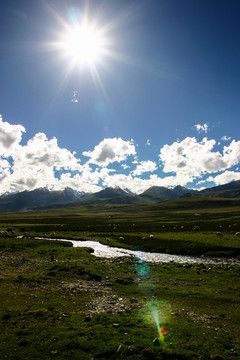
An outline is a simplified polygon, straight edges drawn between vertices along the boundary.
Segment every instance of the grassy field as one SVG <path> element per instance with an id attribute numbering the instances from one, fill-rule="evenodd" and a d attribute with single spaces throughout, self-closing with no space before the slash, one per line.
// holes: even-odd
<path id="1" fill-rule="evenodd" d="M 188 198 L 183 200 L 168 201 L 147 206 L 112 206 L 108 205 L 100 207 L 90 206 L 45 212 L 15 213 L 0 214 L 0 230 L 7 231 L 10 236 L 21 235 L 50 237 L 72 239 L 95 239 L 112 246 L 120 246 L 131 249 L 140 249 L 148 251 L 155 251 L 174 254 L 215 256 L 226 257 L 235 257 L 240 255 L 240 237 L 235 234 L 240 231 L 240 201 L 235 199 L 220 199 Z M 150 240 L 150 235 L 154 236 Z"/>
<path id="2" fill-rule="evenodd" d="M 94 257 L 89 249 L 73 248 L 70 243 L 35 239 L 34 236 L 47 236 L 63 238 L 99 240 L 110 245 L 183 254 L 235 257 L 240 255 L 240 238 L 235 235 L 240 225 L 240 209 L 238 205 L 205 207 L 180 208 L 171 203 L 148 207 L 106 207 L 100 211 L 95 207 L 49 212 L 9 214 L 0 214 L 0 226 L 2 233 L 0 237 L 0 292 L 1 296 L 0 311 L 0 359 L 81 359 L 85 360 L 98 359 L 172 359 L 238 359 L 240 355 L 240 267 L 236 265 L 170 264 L 147 264 L 136 258 L 107 259 Z M 197 232 L 192 229 L 196 226 L 200 226 Z M 20 240 L 17 235 L 24 236 Z M 222 235 L 216 235 L 220 230 Z M 150 239 L 149 234 L 155 235 Z"/>

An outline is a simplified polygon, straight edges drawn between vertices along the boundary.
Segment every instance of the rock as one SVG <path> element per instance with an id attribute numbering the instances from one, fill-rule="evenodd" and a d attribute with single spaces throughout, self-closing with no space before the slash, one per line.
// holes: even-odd
<path id="1" fill-rule="evenodd" d="M 57 355 L 58 353 L 58 351 L 56 350 L 54 350 L 52 351 L 51 352 L 52 355 Z"/>
<path id="2" fill-rule="evenodd" d="M 119 353 L 122 347 L 121 343 L 118 347 L 117 351 L 115 352 Z"/>
<path id="3" fill-rule="evenodd" d="M 135 298 L 131 298 L 130 301 L 132 303 L 138 303 L 138 300 Z"/>

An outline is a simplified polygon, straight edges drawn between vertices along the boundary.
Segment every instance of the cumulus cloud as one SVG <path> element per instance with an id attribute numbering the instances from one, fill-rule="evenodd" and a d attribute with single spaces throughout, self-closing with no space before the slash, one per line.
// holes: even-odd
<path id="1" fill-rule="evenodd" d="M 77 189 L 84 192 L 96 192 L 102 190 L 102 188 L 101 187 L 97 185 L 99 180 L 99 175 L 94 172 L 83 171 L 81 174 L 77 174 L 73 175 L 72 174 L 68 172 L 69 173 L 62 174 L 57 184 L 56 184 L 54 188 L 57 189 L 63 189 L 67 187 L 70 187 L 74 189 Z"/>
<path id="2" fill-rule="evenodd" d="M 131 174 L 127 175 L 121 174 L 108 174 L 103 180 L 103 186 L 110 187 L 118 186 L 123 189 L 127 188 L 134 193 L 139 194 L 146 190 L 152 186 L 156 186 L 173 187 L 179 185 L 185 186 L 189 182 L 189 178 L 186 176 L 167 176 L 163 178 L 160 177 L 156 174 L 151 174 L 148 179 L 142 179 L 141 177 L 135 176 Z"/>
<path id="3" fill-rule="evenodd" d="M 11 166 L 9 162 L 10 161 L 8 161 L 5 159 L 0 159 L 0 172 L 1 172 L 6 169 L 9 169 Z"/>
<path id="4" fill-rule="evenodd" d="M 140 175 L 147 172 L 152 172 L 156 170 L 157 168 L 157 166 L 155 162 L 151 161 L 141 161 L 140 164 L 138 164 L 136 168 L 132 173 L 134 175 Z"/>
<path id="5" fill-rule="evenodd" d="M 2 120 L 2 116 L 0 114 L 0 152 L 1 156 L 11 156 L 14 152 L 18 146 L 21 141 L 22 137 L 22 133 L 25 132 L 25 128 L 21 125 L 12 125 L 7 122 L 3 122 Z"/>
<path id="6" fill-rule="evenodd" d="M 173 172 L 177 174 L 187 174 L 190 178 L 201 176 L 206 173 L 212 173 L 225 170 L 236 164 L 240 161 L 240 141 L 238 142 L 233 141 L 229 146 L 225 146 L 222 154 L 217 151 L 213 151 L 216 141 L 205 138 L 199 143 L 194 136 L 193 138 L 188 137 L 180 142 L 175 142 L 171 145 L 165 145 L 160 151 L 160 159 L 163 163 L 163 169 L 164 173 Z"/>
<path id="7" fill-rule="evenodd" d="M 204 174 L 214 174 L 205 181 L 213 181 L 218 184 L 240 179 L 240 173 L 236 170 L 231 172 L 231 167 L 240 164 L 240 141 L 234 140 L 223 147 L 221 152 L 214 150 L 217 141 L 205 138 L 198 142 L 195 137 L 188 137 L 181 141 L 174 142 L 170 145 L 166 144 L 160 150 L 159 156 L 161 169 L 165 174 L 160 175 L 152 172 L 159 170 L 155 161 L 139 161 L 133 140 L 127 141 L 120 138 L 108 138 L 103 140 L 91 151 L 82 152 L 88 159 L 82 165 L 76 153 L 60 147 L 56 138 L 48 139 L 45 133 L 38 133 L 28 141 L 25 145 L 21 145 L 22 135 L 25 130 L 22 125 L 12 125 L 0 119 L 0 193 L 15 191 L 31 190 L 41 187 L 48 187 L 52 189 L 62 189 L 68 186 L 81 191 L 90 192 L 96 192 L 107 186 L 118 186 L 122 188 L 127 188 L 133 192 L 138 194 L 153 186 L 159 186 L 172 187 L 178 185 L 185 186 L 197 178 L 199 185 Z M 115 163 L 122 163 L 113 170 L 109 165 Z M 143 173 L 150 173 L 147 178 L 140 178 Z M 123 175 L 120 169 L 124 169 Z"/>
<path id="8" fill-rule="evenodd" d="M 233 181 L 240 180 L 240 172 L 229 171 L 225 171 L 225 172 L 214 177 L 210 177 L 206 180 L 208 181 L 212 181 L 217 185 L 222 185 Z"/>
<path id="9" fill-rule="evenodd" d="M 37 133 L 34 137 L 27 142 L 26 146 L 21 146 L 21 147 L 14 157 L 14 169 L 17 169 L 19 166 L 23 168 L 34 168 L 35 170 L 40 169 L 54 167 L 57 171 L 61 168 L 75 170 L 80 168 L 79 162 L 80 160 L 75 157 L 75 154 L 64 148 L 59 148 L 56 138 L 48 139 L 44 133 Z"/>
<path id="10" fill-rule="evenodd" d="M 90 157 L 89 163 L 96 164 L 100 166 L 106 166 L 111 163 L 116 162 L 120 162 L 126 160 L 127 157 L 131 155 L 135 155 L 136 153 L 135 147 L 132 141 L 125 141 L 120 138 L 107 138 L 102 141 L 95 147 L 93 151 L 87 151 L 83 152 L 83 156 Z"/>
<path id="11" fill-rule="evenodd" d="M 5 159 L 0 159 L 0 179 L 1 187 L 3 183 L 6 182 L 7 179 L 10 174 L 10 170 L 11 166 L 9 162 Z"/>
<path id="12" fill-rule="evenodd" d="M 1 193 L 8 191 L 21 191 L 26 189 L 30 190 L 35 188 L 47 186 L 53 186 L 57 183 L 57 179 L 55 176 L 55 171 L 60 169 L 69 170 L 81 170 L 80 160 L 76 158 L 75 154 L 64 148 L 59 148 L 56 137 L 49 140 L 44 133 L 38 133 L 23 146 L 20 144 L 22 137 L 22 133 L 26 131 L 22 125 L 12 125 L 1 120 L 0 123 L 0 165 Z"/>
<path id="13" fill-rule="evenodd" d="M 208 124 L 206 123 L 202 124 L 204 125 L 198 124 L 194 125 L 195 128 L 198 133 L 203 132 L 207 133 L 208 131 Z"/>
<path id="14" fill-rule="evenodd" d="M 96 192 L 102 190 L 102 188 L 99 184 L 99 181 L 106 178 L 116 171 L 114 169 L 102 168 L 96 168 L 94 171 L 87 163 L 82 166 L 81 172 L 73 175 L 72 173 L 68 172 L 61 174 L 59 181 L 55 184 L 54 189 L 63 189 L 69 187 L 86 192 Z"/>
<path id="15" fill-rule="evenodd" d="M 223 152 L 224 156 L 224 160 L 226 163 L 227 164 L 226 169 L 238 164 L 239 162 L 240 164 L 240 141 L 237 141 L 233 140 L 230 144 L 229 146 L 224 146 Z"/>

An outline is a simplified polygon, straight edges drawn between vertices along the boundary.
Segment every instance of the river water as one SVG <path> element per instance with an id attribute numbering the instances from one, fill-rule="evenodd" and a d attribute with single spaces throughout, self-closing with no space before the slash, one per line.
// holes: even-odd
<path id="1" fill-rule="evenodd" d="M 82 247 L 89 248 L 93 249 L 93 255 L 97 257 L 110 258 L 127 257 L 134 257 L 142 260 L 146 262 L 157 263 L 167 263 L 171 262 L 182 263 L 213 264 L 235 264 L 240 265 L 240 261 L 236 259 L 224 259 L 188 256 L 159 253 L 140 251 L 136 251 L 104 245 L 99 242 L 95 241 L 81 241 L 61 239 L 46 238 L 36 237 L 36 239 L 54 240 L 71 242 L 73 245 L 73 247 Z"/>

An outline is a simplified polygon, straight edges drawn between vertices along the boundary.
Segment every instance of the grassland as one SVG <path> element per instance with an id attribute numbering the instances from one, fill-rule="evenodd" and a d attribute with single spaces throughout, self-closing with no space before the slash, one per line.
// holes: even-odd
<path id="1" fill-rule="evenodd" d="M 183 254 L 235 257 L 240 255 L 240 238 L 234 235 L 240 228 L 240 208 L 238 203 L 224 204 L 220 201 L 205 208 L 201 202 L 192 206 L 180 205 L 174 202 L 145 207 L 121 206 L 101 208 L 88 207 L 49 212 L 5 214 L 0 215 L 0 229 L 9 233 L 0 236 L 1 263 L 0 268 L 0 359 L 38 359 L 140 359 L 238 359 L 240 355 L 240 279 L 240 267 L 236 265 L 170 264 L 146 264 L 134 258 L 121 258 L 113 260 L 94 257 L 89 249 L 73 248 L 70 243 L 34 239 L 34 236 L 47 236 L 63 238 L 99 240 L 110 245 Z M 199 231 L 193 231 L 194 226 L 199 226 Z M 149 238 L 150 233 L 154 235 L 153 239 Z M 20 240 L 17 235 L 24 236 Z M 222 235 L 216 235 L 220 230 Z"/>

